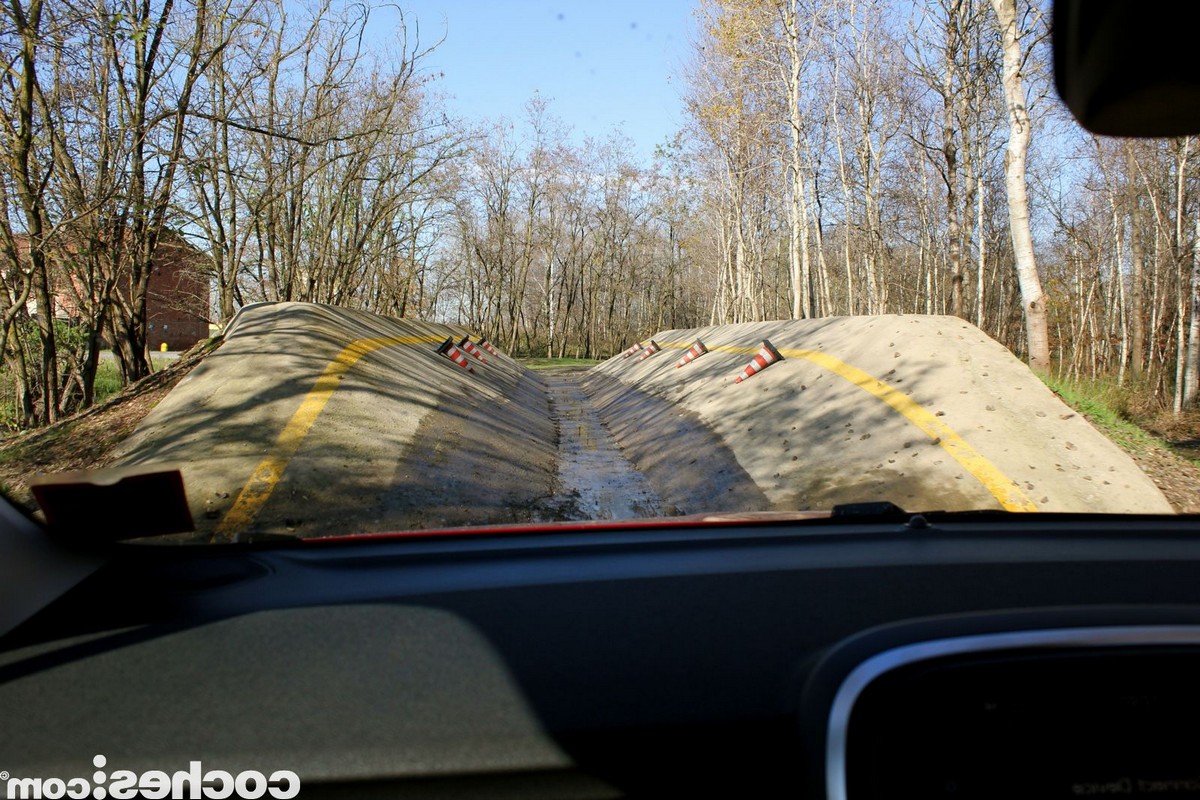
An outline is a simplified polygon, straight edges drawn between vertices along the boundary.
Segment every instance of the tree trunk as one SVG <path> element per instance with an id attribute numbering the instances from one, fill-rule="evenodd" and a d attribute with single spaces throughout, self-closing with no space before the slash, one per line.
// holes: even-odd
<path id="1" fill-rule="evenodd" d="M 40 402 L 40 420 L 46 423 L 54 422 L 58 415 L 58 369 L 51 285 L 48 273 L 45 186 L 34 150 L 34 139 L 37 126 L 34 117 L 35 96 L 38 92 L 35 61 L 41 32 L 42 0 L 33 0 L 25 9 L 18 3 L 11 4 L 10 15 L 21 41 L 20 68 L 16 76 L 14 98 L 16 125 L 13 137 L 11 172 L 25 224 L 28 245 L 29 275 L 36 304 L 36 319 L 41 347 Z"/>
<path id="2" fill-rule="evenodd" d="M 800 89 L 801 69 L 804 56 L 800 40 L 800 24 L 796 2 L 789 2 L 784 6 L 783 19 L 787 40 L 788 68 L 785 74 L 788 101 L 790 144 L 788 169 L 791 178 L 790 219 L 790 256 L 792 295 L 791 319 L 811 318 L 816 316 L 812 286 L 805 190 L 805 177 L 803 172 L 802 139 L 803 116 Z"/>
<path id="3" fill-rule="evenodd" d="M 1200 212 L 1195 216 L 1195 225 L 1192 254 L 1190 281 L 1190 324 L 1188 330 L 1188 339 L 1187 354 L 1183 381 L 1182 404 L 1183 408 L 1194 408 L 1200 395 Z"/>
<path id="4" fill-rule="evenodd" d="M 1025 322 L 1030 366 L 1039 372 L 1048 373 L 1050 368 L 1050 354 L 1044 294 L 1034 255 L 1026 179 L 1026 157 L 1031 137 L 1031 126 L 1021 72 L 1022 54 L 1017 22 L 1016 0 L 992 0 L 1001 33 L 1004 65 L 1003 84 L 1009 120 L 1009 136 L 1005 164 L 1006 186 L 1009 209 L 1010 226 Z"/>
<path id="5" fill-rule="evenodd" d="M 1145 255 L 1142 237 L 1144 228 L 1140 199 L 1140 192 L 1131 185 L 1127 198 L 1130 223 L 1129 239 L 1132 261 L 1129 298 L 1130 336 L 1130 369 L 1135 376 L 1141 376 L 1145 366 L 1145 346 L 1146 340 L 1144 286 L 1144 271 Z M 1125 142 L 1125 150 L 1127 177 L 1133 184 L 1137 169 L 1131 143 Z"/>

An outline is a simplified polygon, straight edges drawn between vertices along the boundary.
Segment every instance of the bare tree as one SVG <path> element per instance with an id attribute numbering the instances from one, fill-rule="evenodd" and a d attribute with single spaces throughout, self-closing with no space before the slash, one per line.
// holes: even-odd
<path id="1" fill-rule="evenodd" d="M 58 364 L 48 254 L 52 226 L 47 207 L 48 165 L 37 147 L 46 123 L 36 112 L 40 90 L 38 74 L 45 10 L 42 0 L 12 1 L 4 5 L 6 27 L 11 25 L 13 50 L 4 79 L 5 101 L 3 113 L 6 133 L 3 157 L 4 177 L 0 179 L 0 197 L 4 202 L 2 244 L 5 258 L 4 307 L 0 322 L 4 342 L 9 343 L 13 325 L 29 296 L 34 298 L 41 368 L 35 381 L 30 381 L 28 354 L 19 336 L 12 349 L 17 361 L 18 393 L 25 425 L 35 419 L 52 423 L 59 415 Z M 19 210 L 24 230 L 21 243 L 8 216 L 12 199 Z"/>

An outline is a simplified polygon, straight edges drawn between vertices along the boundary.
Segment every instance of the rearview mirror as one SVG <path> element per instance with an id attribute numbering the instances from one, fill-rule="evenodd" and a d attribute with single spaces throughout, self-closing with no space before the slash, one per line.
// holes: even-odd
<path id="1" fill-rule="evenodd" d="M 1200 60 L 1196 56 L 1200 3 L 1195 0 L 1054 0 L 1053 37 L 1055 80 L 1060 95 L 1076 119 L 1092 133 L 1120 136 L 1168 137 L 1200 132 Z"/>

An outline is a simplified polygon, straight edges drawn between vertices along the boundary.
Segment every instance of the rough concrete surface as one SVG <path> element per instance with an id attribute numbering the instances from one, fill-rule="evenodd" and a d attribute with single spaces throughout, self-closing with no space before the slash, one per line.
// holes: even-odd
<path id="1" fill-rule="evenodd" d="M 840 503 L 887 500 L 910 510 L 1001 508 L 1001 502 L 941 445 L 887 404 L 827 368 L 802 358 L 785 358 L 740 384 L 733 383 L 752 355 L 712 350 L 681 369 L 674 366 L 686 349 L 667 347 L 644 361 L 617 356 L 594 369 L 595 374 L 623 384 L 625 399 L 611 406 L 605 421 L 615 432 L 627 428 L 640 438 L 671 442 L 674 417 L 663 410 L 674 405 L 695 418 L 724 444 L 776 509 L 824 509 Z M 1161 493 L 1124 453 L 1064 404 L 1012 353 L 971 324 L 954 316 L 887 316 L 758 323 L 658 332 L 653 340 L 687 346 L 699 338 L 708 347 L 755 347 L 765 338 L 778 348 L 821 352 L 865 372 L 906 395 L 954 431 L 1013 484 L 1042 512 L 1172 512 Z M 674 480 L 687 479 L 698 494 L 723 480 L 720 465 L 643 457 L 633 462 L 654 480 L 657 471 L 671 471 Z"/>
<path id="2" fill-rule="evenodd" d="M 1171 512 L 1165 498 L 1127 456 L 1053 395 L 1020 360 L 969 323 L 953 317 L 887 316 L 744 324 L 656 333 L 663 350 L 644 360 L 615 357 L 584 374 L 542 378 L 501 354 L 468 372 L 436 352 L 437 344 L 458 329 L 309 304 L 283 303 L 245 308 L 221 347 L 178 384 L 121 447 L 117 465 L 181 467 L 198 533 L 189 539 L 228 540 L 273 533 L 306 536 L 595 517 L 828 509 L 838 503 L 889 500 L 908 510 L 1001 508 L 1007 491 L 1041 512 Z M 351 360 L 291 449 L 281 445 L 325 378 L 320 377 L 354 341 L 406 337 Z M 284 463 L 248 522 L 237 530 L 220 524 L 272 457 Z M 765 337 L 786 356 L 739 385 L 733 382 Z M 673 365 L 697 338 L 711 351 L 681 369 Z M 855 369 L 869 376 L 870 392 L 846 376 Z"/>
<path id="3" fill-rule="evenodd" d="M 307 536 L 411 527 L 413 506 L 426 508 L 423 526 L 512 521 L 515 512 L 553 494 L 554 450 L 545 397 L 532 374 L 504 356 L 486 358 L 473 375 L 436 353 L 437 342 L 377 348 L 348 369 L 249 529 L 238 535 L 276 533 Z M 199 538 L 211 538 L 258 464 L 275 450 L 277 438 L 328 365 L 354 340 L 384 337 L 460 337 L 464 330 L 312 304 L 282 303 L 247 308 L 227 334 L 226 341 L 171 392 L 122 446 L 117 464 L 181 467 Z"/>

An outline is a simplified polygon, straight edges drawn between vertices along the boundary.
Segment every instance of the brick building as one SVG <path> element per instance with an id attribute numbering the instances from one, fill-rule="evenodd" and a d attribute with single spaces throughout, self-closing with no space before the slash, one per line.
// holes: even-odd
<path id="1" fill-rule="evenodd" d="M 201 340 L 209 337 L 210 291 L 207 257 L 178 236 L 167 233 L 160 241 L 147 288 L 147 343 L 156 352 L 164 342 L 170 350 L 185 350 Z M 51 264 L 52 284 L 55 288 L 53 302 L 55 317 L 68 320 L 77 317 L 75 301 L 66 283 L 74 279 L 68 271 Z M 27 305 L 30 313 L 36 313 L 36 301 L 31 298 Z M 18 247 L 28 248 L 22 237 L 17 240 Z"/>
<path id="2" fill-rule="evenodd" d="M 184 350 L 209 336 L 210 297 L 210 283 L 206 273 L 207 258 L 181 239 L 173 238 L 160 243 L 148 285 L 147 300 L 148 329 L 147 340 L 151 350 L 159 350 L 163 342 L 171 350 Z"/>

